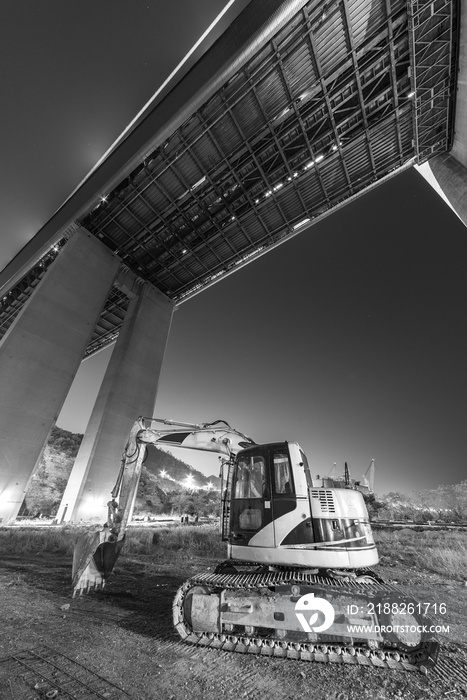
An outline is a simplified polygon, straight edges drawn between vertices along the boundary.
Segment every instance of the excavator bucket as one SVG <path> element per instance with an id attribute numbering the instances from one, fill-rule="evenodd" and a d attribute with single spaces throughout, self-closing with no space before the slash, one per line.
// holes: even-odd
<path id="1" fill-rule="evenodd" d="M 74 550 L 72 576 L 73 595 L 87 593 L 91 590 L 97 590 L 103 588 L 107 579 L 114 567 L 124 543 L 124 537 L 118 540 L 105 526 L 102 530 L 85 533 L 78 541 Z"/>
<path id="2" fill-rule="evenodd" d="M 124 543 L 126 525 L 131 516 L 140 474 L 144 451 L 139 454 L 135 444 L 135 436 L 141 428 L 141 422 L 137 421 L 133 427 L 130 456 L 127 461 L 127 452 L 124 453 L 116 485 L 112 491 L 112 499 L 107 503 L 108 515 L 106 523 L 98 529 L 86 532 L 78 541 L 74 549 L 72 577 L 73 596 L 95 590 L 103 588 L 115 565 Z M 116 499 L 119 494 L 121 498 L 121 506 Z M 139 455 L 135 461 L 135 454 Z"/>

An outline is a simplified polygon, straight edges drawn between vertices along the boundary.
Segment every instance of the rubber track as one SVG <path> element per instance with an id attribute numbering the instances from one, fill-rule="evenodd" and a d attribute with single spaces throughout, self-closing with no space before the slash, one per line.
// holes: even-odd
<path id="1" fill-rule="evenodd" d="M 173 618 L 175 628 L 184 641 L 197 646 L 246 654 L 324 663 L 349 664 L 408 671 L 417 671 L 426 674 L 431 663 L 430 658 L 433 654 L 435 642 L 430 643 L 423 649 L 413 653 L 391 650 L 371 650 L 366 647 L 348 645 L 300 643 L 255 636 L 246 636 L 224 633 L 194 633 L 184 619 L 183 604 L 185 595 L 190 588 L 200 585 L 216 589 L 242 590 L 249 591 L 273 586 L 295 584 L 310 585 L 319 584 L 338 589 L 342 587 L 362 593 L 377 590 L 383 592 L 405 594 L 402 590 L 390 584 L 374 581 L 370 583 L 348 579 L 340 580 L 334 577 L 298 572 L 279 572 L 262 573 L 215 574 L 207 573 L 198 575 L 185 582 L 178 590 L 173 603 Z"/>

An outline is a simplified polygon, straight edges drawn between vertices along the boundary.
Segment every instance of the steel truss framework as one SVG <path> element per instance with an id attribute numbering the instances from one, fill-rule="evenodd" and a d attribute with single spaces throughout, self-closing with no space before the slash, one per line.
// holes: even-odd
<path id="1" fill-rule="evenodd" d="M 450 148 L 452 142 L 457 55 L 457 0 L 311 0 L 196 112 L 79 222 L 120 257 L 126 266 L 179 303 L 299 231 L 303 227 L 408 163 L 419 162 Z M 116 339 L 128 299 L 120 292 L 112 290 L 88 349 L 89 355 Z M 4 332 L 59 250 L 53 250 L 3 299 L 0 317 L 0 333 Z"/>

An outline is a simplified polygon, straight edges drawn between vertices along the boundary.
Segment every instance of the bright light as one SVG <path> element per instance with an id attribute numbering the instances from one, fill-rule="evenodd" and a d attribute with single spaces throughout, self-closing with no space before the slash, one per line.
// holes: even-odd
<path id="1" fill-rule="evenodd" d="M 103 203 L 107 201 L 107 196 L 100 196 L 101 203 L 102 201 Z"/>
<path id="2" fill-rule="evenodd" d="M 200 186 L 204 183 L 206 179 L 206 175 L 204 175 L 201 179 L 194 184 L 190 189 L 190 191 L 192 191 Z"/>
<path id="3" fill-rule="evenodd" d="M 293 229 L 294 231 L 308 223 L 310 220 L 310 218 L 305 218 L 293 226 Z"/>
<path id="4" fill-rule="evenodd" d="M 165 470 L 161 470 L 160 472 L 160 476 L 163 478 L 165 478 L 167 476 L 167 472 Z"/>
<path id="5" fill-rule="evenodd" d="M 309 161 L 304 167 L 305 171 L 306 170 L 310 168 L 314 165 L 320 162 L 324 159 L 324 155 L 322 154 L 318 154 L 314 159 L 314 160 Z"/>
<path id="6" fill-rule="evenodd" d="M 282 188 L 283 187 L 283 183 L 279 183 L 273 187 L 273 191 L 276 191 Z"/>

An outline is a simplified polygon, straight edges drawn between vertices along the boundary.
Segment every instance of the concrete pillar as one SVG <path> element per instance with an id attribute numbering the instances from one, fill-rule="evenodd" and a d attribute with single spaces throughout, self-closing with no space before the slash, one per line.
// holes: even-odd
<path id="1" fill-rule="evenodd" d="M 454 135 L 452 148 L 450 153 L 442 154 L 436 156 L 420 166 L 416 166 L 417 170 L 453 210 L 467 227 L 467 12 L 461 11 L 460 16 L 459 58 L 456 92 Z"/>
<path id="2" fill-rule="evenodd" d="M 458 50 L 459 54 L 458 61 L 458 67 L 456 91 L 455 114 L 454 137 L 451 155 L 461 164 L 467 169 L 467 14 L 464 2 L 461 2 L 462 7 L 460 13 L 460 30 Z"/>
<path id="3" fill-rule="evenodd" d="M 66 244 L 3 338 L 0 345 L 0 517 L 4 524 L 14 521 L 23 501 L 28 482 L 38 462 L 50 431 L 57 418 L 82 359 L 109 291 L 120 266 L 120 260 L 84 229 L 79 229 Z"/>
<path id="4" fill-rule="evenodd" d="M 107 517 L 107 505 L 120 468 L 121 457 L 133 422 L 139 415 L 152 416 L 155 402 L 159 378 L 173 311 L 173 302 L 151 285 L 144 283 L 136 297 L 130 303 L 79 451 L 57 514 L 57 522 L 105 521 Z"/>
<path id="5" fill-rule="evenodd" d="M 448 153 L 438 155 L 419 166 L 415 166 L 417 170 L 458 216 L 467 227 L 467 168 L 460 163 Z"/>

